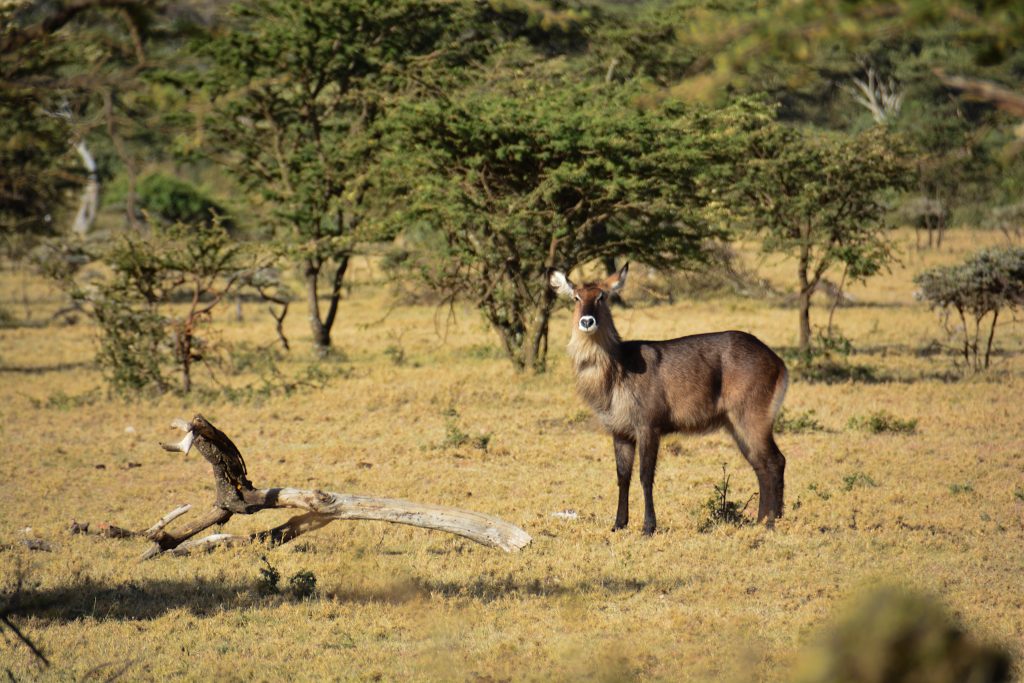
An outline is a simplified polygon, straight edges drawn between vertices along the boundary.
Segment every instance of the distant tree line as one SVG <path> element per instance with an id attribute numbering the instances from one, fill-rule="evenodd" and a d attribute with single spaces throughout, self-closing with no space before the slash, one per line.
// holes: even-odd
<path id="1" fill-rule="evenodd" d="M 141 244 L 176 224 L 174 239 L 212 244 L 234 255 L 236 241 L 265 241 L 276 263 L 293 267 L 301 279 L 313 345 L 321 355 L 331 349 L 349 262 L 361 245 L 404 237 L 396 277 L 413 278 L 446 301 L 464 300 L 478 307 L 517 370 L 544 370 L 553 297 L 544 285 L 546 268 L 612 267 L 628 257 L 662 269 L 701 268 L 717 244 L 745 234 L 797 260 L 799 349 L 811 354 L 811 298 L 827 272 L 842 271 L 844 281 L 869 278 L 892 260 L 889 229 L 897 219 L 921 226 L 931 243 L 950 221 L 1011 220 L 1024 179 L 1024 155 L 1014 154 L 1014 117 L 995 102 L 963 100 L 936 75 L 936 68 L 1020 87 L 1020 33 L 977 29 L 1001 26 L 997 11 L 942 2 L 925 14 L 912 2 L 897 2 L 872 15 L 836 2 L 759 12 L 748 3 L 640 2 L 625 7 L 599 2 L 351 0 L 250 0 L 227 5 L 199 0 L 38 2 L 27 0 L 0 8 L 0 141 L 0 221 L 7 255 L 24 256 L 41 237 L 64 234 L 99 185 L 99 217 L 84 235 L 124 235 L 114 248 L 93 243 L 83 250 L 118 267 L 127 256 L 122 244 Z M 244 268 L 228 259 L 198 300 L 231 290 Z M 833 18 L 833 30 L 809 30 Z"/>

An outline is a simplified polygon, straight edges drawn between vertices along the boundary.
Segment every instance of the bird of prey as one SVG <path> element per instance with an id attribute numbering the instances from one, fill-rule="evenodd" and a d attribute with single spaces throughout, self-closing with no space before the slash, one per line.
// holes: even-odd
<path id="1" fill-rule="evenodd" d="M 251 487 L 251 482 L 246 478 L 247 470 L 246 465 L 239 450 L 235 445 L 226 435 L 211 424 L 202 415 L 198 414 L 191 421 L 192 432 L 196 438 L 202 437 L 215 447 L 209 456 L 203 449 L 203 454 L 209 459 L 213 458 L 218 459 L 226 475 L 236 488 Z M 210 460 L 214 465 L 219 464 L 214 460 Z"/>

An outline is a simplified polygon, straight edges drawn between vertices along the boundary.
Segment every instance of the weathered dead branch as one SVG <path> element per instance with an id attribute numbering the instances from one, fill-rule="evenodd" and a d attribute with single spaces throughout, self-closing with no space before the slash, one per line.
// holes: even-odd
<path id="1" fill-rule="evenodd" d="M 72 531 L 76 533 L 96 533 L 110 537 L 147 537 L 154 543 L 139 559 L 149 559 L 161 554 L 184 555 L 218 547 L 256 543 L 280 545 L 337 520 L 366 520 L 390 522 L 443 531 L 464 537 L 484 545 L 510 552 L 522 549 L 533 540 L 525 531 L 498 518 L 481 513 L 396 499 L 279 487 L 258 489 L 248 480 L 246 464 L 236 446 L 229 438 L 199 414 L 191 422 L 176 419 L 172 425 L 186 433 L 179 443 L 161 445 L 166 450 L 186 453 L 195 447 L 212 466 L 216 487 L 216 502 L 204 515 L 177 532 L 166 530 L 169 524 L 189 511 L 190 505 L 182 505 L 165 515 L 151 527 L 143 531 L 132 531 L 109 525 L 102 525 L 90 532 L 88 524 L 73 523 Z M 277 527 L 245 536 L 221 533 L 196 538 L 203 530 L 226 523 L 234 514 L 255 514 L 263 509 L 290 508 L 305 511 Z"/>

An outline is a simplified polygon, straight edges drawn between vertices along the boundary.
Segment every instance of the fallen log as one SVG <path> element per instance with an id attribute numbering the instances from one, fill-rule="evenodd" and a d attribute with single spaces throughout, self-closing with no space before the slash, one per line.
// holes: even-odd
<path id="1" fill-rule="evenodd" d="M 154 544 L 139 558 L 145 560 L 162 554 L 185 555 L 218 547 L 258 543 L 279 545 L 338 520 L 369 520 L 396 523 L 443 531 L 464 537 L 486 546 L 512 552 L 524 548 L 533 540 L 525 531 L 496 517 L 475 512 L 397 499 L 280 487 L 256 489 L 249 480 L 247 468 L 239 450 L 229 438 L 199 414 L 190 422 L 175 420 L 171 425 L 185 432 L 181 442 L 161 445 L 166 450 L 186 453 L 196 448 L 212 466 L 216 487 L 216 501 L 205 514 L 177 532 L 166 529 L 171 522 L 189 511 L 190 506 L 184 505 L 174 509 L 147 530 L 134 532 L 104 524 L 100 528 L 119 530 L 116 534 L 106 533 L 102 535 L 120 537 L 139 536 L 151 539 Z M 224 524 L 235 514 L 255 514 L 263 509 L 289 508 L 305 511 L 275 528 L 243 536 L 221 533 L 195 538 L 201 532 L 213 526 Z M 77 533 L 89 532 L 87 523 L 75 523 L 71 529 Z"/>

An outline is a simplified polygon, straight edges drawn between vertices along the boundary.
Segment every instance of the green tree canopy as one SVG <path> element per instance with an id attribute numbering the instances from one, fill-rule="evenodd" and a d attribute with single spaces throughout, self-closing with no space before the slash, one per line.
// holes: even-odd
<path id="1" fill-rule="evenodd" d="M 743 218 L 755 232 L 763 236 L 763 250 L 796 256 L 799 288 L 799 342 L 802 352 L 811 351 L 810 302 L 818 283 L 829 269 L 840 264 L 852 280 L 864 279 L 878 272 L 892 257 L 887 231 L 885 192 L 907 188 L 913 177 L 898 140 L 883 129 L 872 129 L 855 136 L 814 133 L 765 119 L 763 112 L 748 117 L 746 134 L 735 131 L 730 144 L 746 147 L 735 154 L 739 162 L 728 180 L 719 178 L 735 202 L 722 205 L 727 212 Z"/>
<path id="2" fill-rule="evenodd" d="M 373 125 L 396 93 L 416 85 L 423 71 L 447 71 L 462 54 L 456 37 L 451 36 L 467 6 L 459 3 L 376 0 L 259 0 L 236 5 L 234 26 L 207 48 L 215 66 L 209 76 L 215 110 L 207 123 L 220 160 L 244 186 L 264 200 L 275 220 L 282 247 L 302 267 L 314 342 L 321 351 L 329 347 L 344 275 L 360 231 L 367 172 L 377 144 Z M 329 295 L 326 312 L 320 309 L 321 275 L 327 274 Z"/>
<path id="3" fill-rule="evenodd" d="M 549 317 L 554 300 L 546 284 L 545 270 L 554 266 L 566 270 L 599 258 L 627 255 L 660 266 L 680 266 L 700 259 L 702 243 L 711 233 L 699 210 L 702 191 L 698 177 L 702 166 L 710 161 L 711 118 L 695 115 L 674 104 L 644 111 L 630 104 L 634 91 L 610 82 L 580 83 L 552 70 L 528 75 L 529 65 L 509 66 L 498 75 L 447 97 L 408 103 L 397 111 L 387 137 L 389 182 L 398 192 L 393 219 L 417 227 L 432 238 L 436 249 L 418 262 L 421 277 L 450 299 L 461 296 L 477 305 L 498 334 L 515 368 L 544 369 Z"/>

